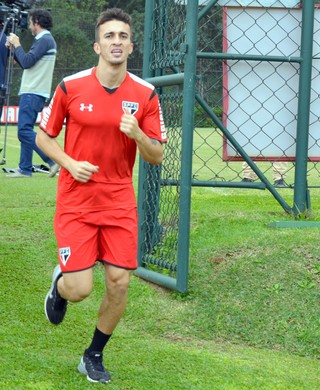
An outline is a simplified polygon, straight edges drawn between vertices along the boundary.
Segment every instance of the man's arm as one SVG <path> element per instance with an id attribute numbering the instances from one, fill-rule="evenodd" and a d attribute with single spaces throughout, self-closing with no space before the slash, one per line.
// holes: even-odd
<path id="1" fill-rule="evenodd" d="M 158 164 L 162 163 L 163 157 L 163 147 L 160 141 L 153 139 L 152 139 L 147 136 L 141 131 L 141 135 L 142 136 L 137 139 L 135 139 L 137 145 L 140 153 L 144 160 L 154 165 L 158 165 Z"/>
<path id="2" fill-rule="evenodd" d="M 19 37 L 14 33 L 10 33 L 7 39 L 8 42 L 14 46 L 15 50 L 14 54 L 16 60 L 23 69 L 28 69 L 32 67 L 41 58 L 47 53 L 48 49 L 48 45 L 49 41 L 45 37 L 45 36 L 35 41 L 30 50 L 26 53 L 22 47 L 20 41 Z"/>
<path id="3" fill-rule="evenodd" d="M 65 153 L 55 138 L 51 137 L 43 130 L 38 130 L 36 138 L 36 143 L 39 148 L 48 156 L 61 166 L 69 171 L 76 181 L 85 183 L 90 179 L 93 173 L 98 172 L 99 167 L 92 164 L 86 161 L 77 161 L 72 158 L 67 154 Z"/>
<path id="4" fill-rule="evenodd" d="M 161 143 L 157 140 L 149 138 L 139 127 L 137 119 L 133 115 L 129 114 L 123 114 L 120 124 L 120 130 L 124 133 L 130 138 L 135 140 L 140 153 L 144 160 L 154 165 L 157 165 L 161 163 L 163 159 L 163 148 Z"/>

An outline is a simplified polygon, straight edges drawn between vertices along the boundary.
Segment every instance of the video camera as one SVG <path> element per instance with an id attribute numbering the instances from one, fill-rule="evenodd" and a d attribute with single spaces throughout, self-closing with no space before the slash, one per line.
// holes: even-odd
<path id="1" fill-rule="evenodd" d="M 5 30 L 7 30 L 3 32 L 8 33 L 12 28 L 13 24 L 17 25 L 21 30 L 28 29 L 28 13 L 25 9 L 30 9 L 34 0 L 8 0 L 4 2 L 0 2 L 0 26 L 6 26 Z"/>

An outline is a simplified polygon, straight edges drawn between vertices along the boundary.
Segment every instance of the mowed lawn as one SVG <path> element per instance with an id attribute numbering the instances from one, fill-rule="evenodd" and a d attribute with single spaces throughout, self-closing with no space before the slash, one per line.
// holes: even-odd
<path id="1" fill-rule="evenodd" d="M 319 228 L 297 229 L 272 229 L 269 222 L 291 219 L 266 191 L 231 189 L 198 188 L 192 194 L 189 289 L 187 294 L 182 294 L 159 287 L 133 276 L 129 292 L 129 302 L 125 315 L 105 351 L 105 363 L 113 378 L 108 389 L 159 389 L 297 389 L 315 390 L 320 388 L 320 275 Z M 9 179 L 0 171 L 0 252 L 1 256 L 0 279 L 0 389 L 86 389 L 103 386 L 89 383 L 77 370 L 77 364 L 94 331 L 99 303 L 104 290 L 102 269 L 99 265 L 95 271 L 95 290 L 88 299 L 76 305 L 70 303 L 64 323 L 56 327 L 49 324 L 44 314 L 43 302 L 51 281 L 52 270 L 57 262 L 56 247 L 52 224 L 54 215 L 57 178 L 49 179 L 45 173 L 35 173 L 31 179 Z M 6 162 L 2 167 L 17 168 L 19 149 L 15 127 L 9 127 Z M 320 199 L 315 189 L 312 198 L 315 210 L 319 209 Z M 291 190 L 283 189 L 286 199 L 293 197 Z M 0 129 L 0 149 L 3 144 L 3 128 Z M 33 163 L 41 163 L 36 156 Z"/>

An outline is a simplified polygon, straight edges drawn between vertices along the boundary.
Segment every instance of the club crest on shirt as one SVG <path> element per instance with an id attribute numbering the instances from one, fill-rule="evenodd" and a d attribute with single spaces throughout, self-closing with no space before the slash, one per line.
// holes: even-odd
<path id="1" fill-rule="evenodd" d="M 122 108 L 124 113 L 130 113 L 131 115 L 135 115 L 139 108 L 139 103 L 134 102 L 122 101 Z"/>
<path id="2" fill-rule="evenodd" d="M 64 248 L 59 248 L 59 255 L 61 260 L 64 265 L 66 265 L 66 264 L 68 260 L 71 255 L 71 249 L 70 247 L 66 247 Z"/>

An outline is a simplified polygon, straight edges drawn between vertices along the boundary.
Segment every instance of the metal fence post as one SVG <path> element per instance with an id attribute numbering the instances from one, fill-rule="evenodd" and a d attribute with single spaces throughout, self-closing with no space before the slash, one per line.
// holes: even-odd
<path id="1" fill-rule="evenodd" d="M 313 1 L 307 0 L 302 0 L 302 9 L 301 54 L 303 60 L 300 67 L 299 90 L 298 110 L 297 121 L 296 146 L 296 161 L 295 178 L 294 201 L 293 210 L 296 215 L 304 213 L 309 206 L 307 190 L 307 179 L 308 142 L 309 132 L 310 110 L 311 82 L 312 74 L 313 39 L 314 21 L 314 6 Z"/>
<path id="2" fill-rule="evenodd" d="M 190 224 L 191 192 L 192 164 L 193 137 L 194 117 L 195 93 L 196 71 L 196 57 L 197 35 L 196 33 L 198 25 L 198 0 L 187 1 L 186 16 L 186 49 L 185 71 L 183 97 L 184 103 L 182 115 L 182 143 L 181 163 L 180 211 L 179 223 L 178 246 L 177 283 L 177 290 L 183 292 L 187 290 L 188 274 L 189 248 Z"/>

